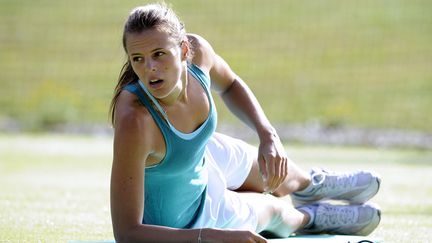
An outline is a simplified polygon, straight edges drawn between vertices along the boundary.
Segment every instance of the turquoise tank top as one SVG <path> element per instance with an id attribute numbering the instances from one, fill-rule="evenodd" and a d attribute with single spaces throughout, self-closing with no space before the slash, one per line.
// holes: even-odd
<path id="1" fill-rule="evenodd" d="M 209 115 L 203 124 L 191 133 L 183 133 L 177 130 L 168 120 L 166 114 L 157 101 L 147 90 L 141 81 L 126 86 L 125 89 L 137 95 L 140 101 L 148 110 L 163 134 L 166 146 L 166 154 L 163 160 L 157 165 L 145 168 L 145 207 L 142 223 L 180 228 L 190 228 L 201 214 L 206 195 L 206 189 L 208 177 L 207 171 L 204 159 L 204 152 L 208 140 L 216 129 L 217 119 L 217 114 L 210 90 L 210 80 L 204 72 L 196 65 L 190 64 L 187 70 L 199 81 L 206 93 L 209 101 L 210 107 Z"/>

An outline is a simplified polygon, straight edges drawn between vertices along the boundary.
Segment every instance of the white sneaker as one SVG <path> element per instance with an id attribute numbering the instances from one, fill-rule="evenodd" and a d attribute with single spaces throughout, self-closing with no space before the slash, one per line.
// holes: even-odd
<path id="1" fill-rule="evenodd" d="M 376 205 L 369 203 L 361 205 L 334 205 L 323 203 L 312 205 L 305 205 L 296 209 L 307 212 L 311 217 L 310 223 L 306 225 L 304 229 L 299 231 L 300 234 L 332 234 L 355 235 L 360 235 L 365 236 L 370 234 L 378 225 L 381 218 L 381 214 L 380 210 Z"/>
<path id="2" fill-rule="evenodd" d="M 370 171 L 357 171 L 349 173 L 342 173 L 330 172 L 323 169 L 315 169 L 317 168 L 311 170 L 311 184 L 303 191 L 292 193 L 291 196 L 293 203 L 296 206 L 309 204 L 323 200 L 344 200 L 351 204 L 361 204 L 367 201 L 375 195 L 378 191 L 380 186 L 381 180 L 378 174 Z"/>

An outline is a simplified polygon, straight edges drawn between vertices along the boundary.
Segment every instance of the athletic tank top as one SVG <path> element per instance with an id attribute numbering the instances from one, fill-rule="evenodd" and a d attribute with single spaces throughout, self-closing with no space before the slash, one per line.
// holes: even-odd
<path id="1" fill-rule="evenodd" d="M 208 140 L 216 129 L 217 115 L 214 103 L 210 90 L 210 80 L 202 70 L 194 64 L 190 64 L 187 69 L 199 82 L 205 91 L 210 105 L 209 114 L 204 123 L 191 133 L 183 133 L 177 130 L 168 120 L 166 114 L 157 101 L 147 90 L 141 81 L 126 86 L 125 89 L 137 95 L 140 101 L 148 110 L 161 131 L 165 141 L 166 155 L 159 164 L 145 168 L 145 203 L 143 219 L 142 223 L 180 228 L 190 228 L 201 214 L 206 195 L 206 189 L 208 177 L 207 171 L 204 159 L 204 152 Z"/>

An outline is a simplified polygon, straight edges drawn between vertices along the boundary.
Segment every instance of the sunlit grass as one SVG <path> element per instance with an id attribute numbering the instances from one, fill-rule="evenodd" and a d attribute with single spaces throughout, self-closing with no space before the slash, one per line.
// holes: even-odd
<path id="1" fill-rule="evenodd" d="M 0 135 L 0 232 L 1 240 L 7 242 L 39 242 L 96 241 L 113 240 L 109 209 L 109 180 L 111 161 L 111 137 L 66 136 L 48 135 L 22 135 L 16 136 Z M 370 169 L 378 172 L 384 177 L 380 193 L 372 200 L 381 205 L 383 212 L 382 222 L 372 236 L 384 239 L 387 242 L 428 242 L 428 233 L 432 225 L 432 181 L 430 180 L 432 157 L 432 151 L 402 150 L 387 150 L 370 148 L 318 146 L 313 147 L 294 145 L 286 145 L 287 151 L 290 157 L 305 169 L 315 166 L 324 166 L 330 169 L 341 171 L 360 169 Z"/>

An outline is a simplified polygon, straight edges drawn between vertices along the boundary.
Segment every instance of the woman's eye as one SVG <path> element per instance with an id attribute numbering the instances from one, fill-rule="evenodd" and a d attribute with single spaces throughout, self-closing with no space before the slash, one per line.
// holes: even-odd
<path id="1" fill-rule="evenodd" d="M 133 62 L 142 62 L 143 60 L 143 58 L 141 57 L 134 57 L 132 58 Z"/>
<path id="2" fill-rule="evenodd" d="M 158 51 L 159 52 L 155 52 L 154 55 L 155 57 L 159 57 L 165 54 L 166 53 L 162 52 Z"/>

